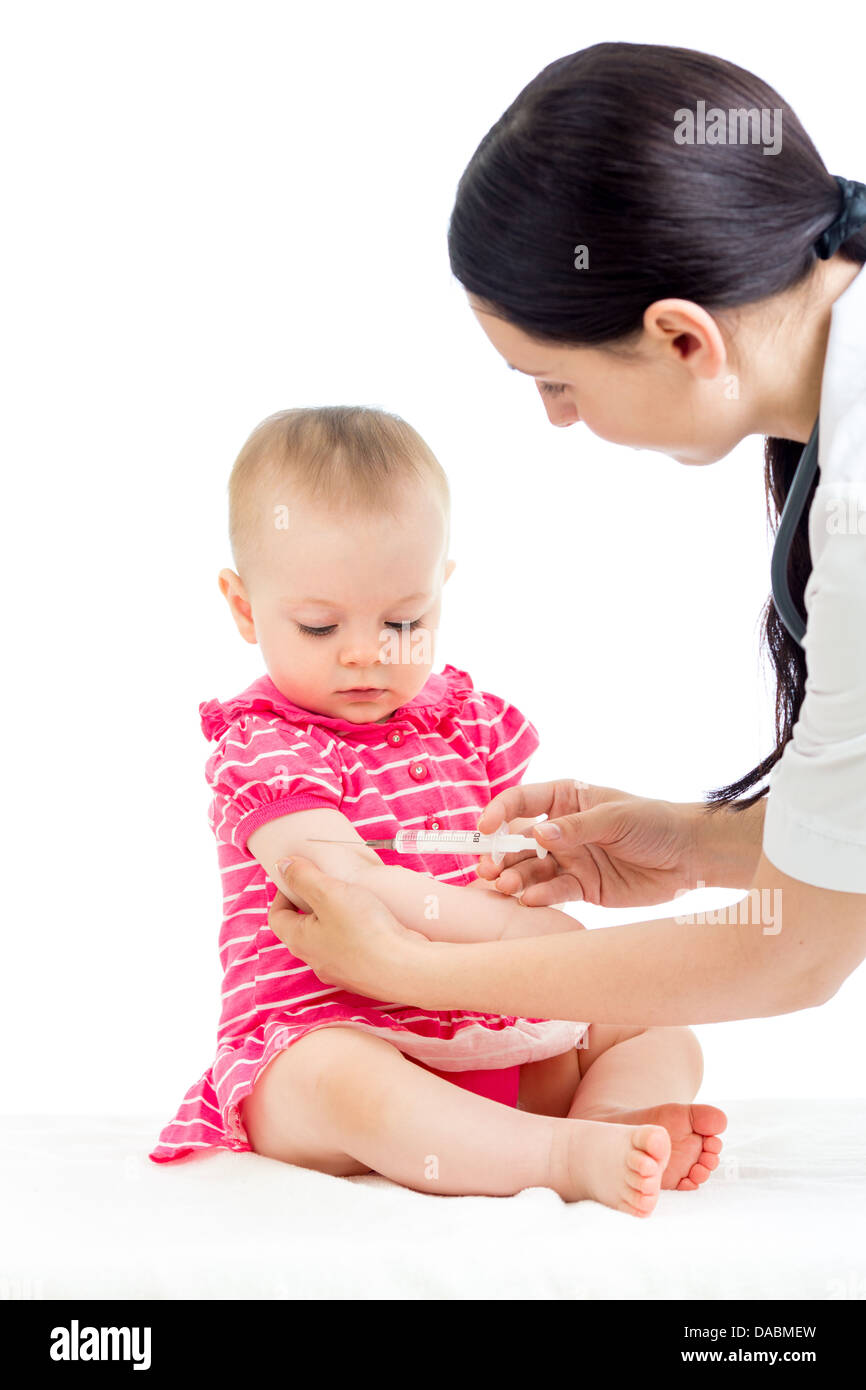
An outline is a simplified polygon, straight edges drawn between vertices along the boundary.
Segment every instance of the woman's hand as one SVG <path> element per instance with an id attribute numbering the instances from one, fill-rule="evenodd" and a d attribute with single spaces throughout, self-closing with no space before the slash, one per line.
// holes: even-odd
<path id="1" fill-rule="evenodd" d="M 499 869 L 488 855 L 479 860 L 478 873 L 505 894 L 522 893 L 521 901 L 528 906 L 551 905 L 562 901 L 582 900 L 608 907 L 626 907 L 671 901 L 679 890 L 695 887 L 696 829 L 693 808 L 688 804 L 641 798 L 616 789 L 589 785 L 579 781 L 563 780 L 510 788 L 491 801 L 478 822 L 478 829 L 491 834 L 504 819 L 512 832 L 533 835 L 550 853 L 542 860 L 530 851 L 507 856 Z M 554 823 L 560 834 L 555 838 L 548 834 Z M 538 824 L 533 818 L 545 814 L 548 820 Z"/>
<path id="2" fill-rule="evenodd" d="M 372 891 L 359 885 L 349 884 L 324 874 L 308 859 L 297 855 L 280 874 L 287 889 L 311 907 L 309 914 L 299 914 L 285 895 L 278 890 L 269 909 L 268 922 L 272 932 L 286 944 L 291 953 L 308 964 L 321 981 L 374 998 L 388 998 L 405 1004 L 416 1001 L 400 999 L 401 980 L 400 963 L 431 942 L 419 933 L 405 928 Z"/>

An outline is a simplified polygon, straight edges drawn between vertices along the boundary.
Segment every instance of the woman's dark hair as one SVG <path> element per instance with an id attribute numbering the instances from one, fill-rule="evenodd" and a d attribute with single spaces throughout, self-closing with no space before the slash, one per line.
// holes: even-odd
<path id="1" fill-rule="evenodd" d="M 809 275 L 817 258 L 813 243 L 838 214 L 841 192 L 794 113 L 776 92 L 752 73 L 716 56 L 677 47 L 603 42 L 552 62 L 529 83 L 482 140 L 461 177 L 447 235 L 451 268 L 461 285 L 489 310 L 542 343 L 626 348 L 640 334 L 646 306 L 671 295 L 696 302 L 711 312 L 735 308 L 790 289 Z M 771 773 L 792 733 L 805 694 L 805 655 L 781 622 L 770 597 L 763 612 L 762 648 L 768 651 L 776 673 L 775 749 L 741 779 L 705 794 L 709 805 L 751 806 L 769 791 L 768 786 L 742 797 Z M 699 102 L 745 122 L 749 111 L 767 112 L 764 133 L 726 143 L 678 143 L 673 137 L 685 111 L 697 113 Z M 765 439 L 765 480 L 768 522 L 776 525 L 804 445 L 786 438 Z M 816 476 L 791 549 L 788 576 L 791 595 L 805 621 L 803 595 L 811 567 L 807 522 Z M 866 263 L 866 229 L 847 239 L 840 254 L 854 263 Z M 589 250 L 589 269 L 577 274 L 574 253 L 579 244 Z M 765 154 L 771 132 L 781 126 L 779 151 Z"/>

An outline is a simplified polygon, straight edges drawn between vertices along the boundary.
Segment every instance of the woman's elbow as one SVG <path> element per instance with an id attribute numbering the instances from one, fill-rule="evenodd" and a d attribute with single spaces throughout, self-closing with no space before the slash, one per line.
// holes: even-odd
<path id="1" fill-rule="evenodd" d="M 786 1013 L 819 1007 L 827 1003 L 838 991 L 847 976 L 840 975 L 837 961 L 823 957 L 807 963 L 793 961 L 789 969 L 776 972 L 776 1008 L 773 1012 Z"/>
<path id="2" fill-rule="evenodd" d="M 765 920 L 763 908 L 769 897 L 774 909 L 768 919 L 773 928 L 762 927 L 761 937 L 775 943 L 778 949 L 766 952 L 763 945 L 752 944 L 772 982 L 770 989 L 777 999 L 779 1013 L 822 1006 L 829 1001 L 866 956 L 866 894 L 822 889 L 786 875 L 772 865 L 763 854 L 749 898 L 761 902 L 761 922 Z"/>

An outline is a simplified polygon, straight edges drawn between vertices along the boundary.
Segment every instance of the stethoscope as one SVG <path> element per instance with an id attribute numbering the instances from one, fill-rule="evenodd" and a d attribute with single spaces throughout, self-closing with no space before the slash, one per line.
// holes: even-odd
<path id="1" fill-rule="evenodd" d="M 819 419 L 816 419 L 811 435 L 802 452 L 781 516 L 771 559 L 771 581 L 774 604 L 782 622 L 792 637 L 802 647 L 806 626 L 792 599 L 788 583 L 788 569 L 791 546 L 802 516 L 808 495 L 818 467 L 818 447 Z"/>
<path id="2" fill-rule="evenodd" d="M 811 435 L 801 455 L 782 513 L 771 559 L 771 581 L 774 604 L 782 622 L 792 637 L 802 647 L 806 626 L 791 598 L 787 577 L 791 546 L 802 516 L 809 491 L 818 467 L 818 445 L 819 419 L 816 419 Z M 820 259 L 828 260 L 856 230 L 866 224 L 866 184 L 834 175 L 842 196 L 841 207 L 833 223 L 828 226 L 815 243 L 816 254 Z"/>

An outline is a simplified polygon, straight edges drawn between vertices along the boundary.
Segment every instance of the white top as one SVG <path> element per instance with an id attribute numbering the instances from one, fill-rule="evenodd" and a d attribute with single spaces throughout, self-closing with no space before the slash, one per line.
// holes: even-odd
<path id="1" fill-rule="evenodd" d="M 866 894 L 866 267 L 834 303 L 822 381 L 818 452 L 819 478 L 808 521 L 813 568 L 804 594 L 807 622 L 804 644 L 807 672 L 804 700 L 791 738 L 770 776 L 763 839 L 764 855 L 786 875 L 822 888 Z"/>

